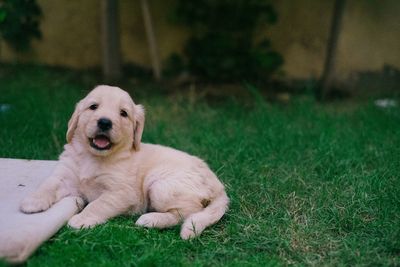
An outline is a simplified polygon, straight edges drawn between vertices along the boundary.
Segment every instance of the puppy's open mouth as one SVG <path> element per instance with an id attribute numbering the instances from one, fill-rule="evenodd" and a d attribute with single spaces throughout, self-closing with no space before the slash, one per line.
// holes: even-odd
<path id="1" fill-rule="evenodd" d="M 90 146 L 98 150 L 107 150 L 111 148 L 112 146 L 112 144 L 108 136 L 100 134 L 101 135 L 97 135 L 93 138 L 89 138 L 89 140 Z"/>

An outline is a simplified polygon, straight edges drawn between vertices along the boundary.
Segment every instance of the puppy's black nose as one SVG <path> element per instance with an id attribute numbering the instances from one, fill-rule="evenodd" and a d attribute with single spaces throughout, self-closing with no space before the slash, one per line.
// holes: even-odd
<path id="1" fill-rule="evenodd" d="M 97 123 L 98 128 L 99 128 L 104 131 L 106 131 L 112 128 L 112 121 L 106 118 L 100 118 Z"/>

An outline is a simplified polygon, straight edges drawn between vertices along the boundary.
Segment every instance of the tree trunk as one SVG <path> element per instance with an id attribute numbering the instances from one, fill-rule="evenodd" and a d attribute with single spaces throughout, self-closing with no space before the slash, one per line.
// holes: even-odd
<path id="1" fill-rule="evenodd" d="M 320 100 L 325 100 L 334 83 L 334 79 L 336 59 L 337 49 L 339 37 L 341 31 L 342 25 L 342 20 L 344 12 L 346 0 L 335 0 L 334 8 L 331 23 L 329 38 L 327 45 L 327 49 L 324 66 L 322 77 L 317 92 L 317 98 Z"/>
<path id="2" fill-rule="evenodd" d="M 153 74 L 156 80 L 160 80 L 161 78 L 161 66 L 159 57 L 158 53 L 158 49 L 156 40 L 152 21 L 150 12 L 148 2 L 147 0 L 141 0 L 142 11 L 146 33 L 147 39 L 149 46 L 151 61 L 153 72 Z"/>
<path id="3" fill-rule="evenodd" d="M 102 11 L 101 22 L 102 46 L 102 67 L 104 78 L 107 80 L 113 80 L 117 79 L 121 77 L 121 65 L 120 44 L 119 23 L 118 4 L 118 0 L 102 0 L 101 13 Z"/>

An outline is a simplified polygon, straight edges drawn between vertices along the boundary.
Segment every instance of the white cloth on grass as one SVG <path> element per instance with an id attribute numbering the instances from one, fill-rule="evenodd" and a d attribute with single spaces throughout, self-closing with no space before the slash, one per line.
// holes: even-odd
<path id="1" fill-rule="evenodd" d="M 42 182 L 51 174 L 57 163 L 58 162 L 54 161 L 8 159 L 0 158 L 0 258 L 10 262 L 17 263 L 25 261 L 39 246 L 53 235 L 67 222 L 70 217 L 79 212 L 79 198 L 73 197 L 68 197 L 63 199 L 57 203 L 48 210 L 44 212 L 32 214 L 25 214 L 19 211 L 19 205 L 23 198 L 35 191 Z"/>

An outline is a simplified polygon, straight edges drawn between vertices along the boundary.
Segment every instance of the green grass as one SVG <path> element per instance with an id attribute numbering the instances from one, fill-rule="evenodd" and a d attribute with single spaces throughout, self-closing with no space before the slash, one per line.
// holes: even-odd
<path id="1" fill-rule="evenodd" d="M 231 200 L 230 210 L 219 223 L 207 229 L 199 238 L 189 241 L 179 240 L 179 227 L 162 231 L 135 227 L 133 223 L 138 217 L 119 217 L 91 230 L 74 231 L 65 227 L 42 246 L 27 262 L 28 266 L 244 266 L 321 265 L 340 266 L 344 265 L 391 266 L 400 265 L 400 108 L 378 109 L 370 102 L 345 102 L 321 105 L 308 96 L 294 97 L 288 106 L 264 102 L 259 98 L 253 101 L 228 98 L 218 104 L 184 96 L 149 93 L 140 87 L 133 91 L 137 101 L 146 105 L 147 117 L 143 141 L 162 144 L 184 150 L 205 159 L 225 184 Z M 77 79 L 68 72 L 46 70 L 41 68 L 29 68 L 21 70 L 4 70 L 0 76 L 0 102 L 12 105 L 10 111 L 0 112 L 0 157 L 39 159 L 57 159 L 65 139 L 66 124 L 75 104 L 95 82 L 92 78 Z"/>

